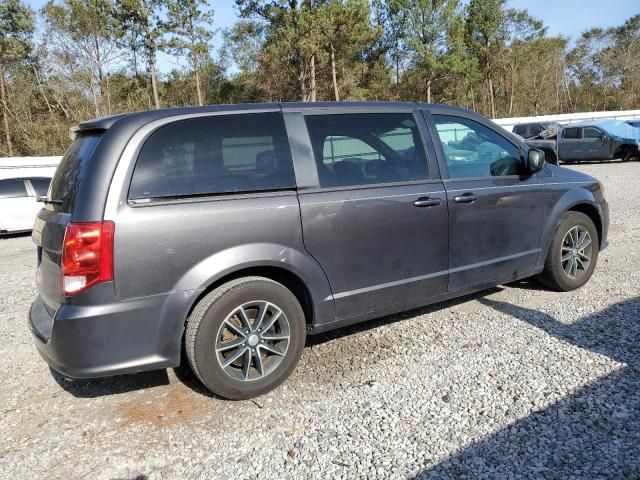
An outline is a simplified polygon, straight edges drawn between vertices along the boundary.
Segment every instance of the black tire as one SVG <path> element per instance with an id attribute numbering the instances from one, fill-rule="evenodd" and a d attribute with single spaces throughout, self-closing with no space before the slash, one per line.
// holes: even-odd
<path id="1" fill-rule="evenodd" d="M 261 395 L 275 388 L 285 380 L 297 365 L 305 345 L 306 329 L 305 316 L 298 300 L 289 290 L 279 283 L 263 277 L 245 277 L 228 282 L 212 291 L 199 301 L 187 321 L 185 339 L 185 350 L 191 368 L 200 381 L 212 392 L 224 398 L 235 400 L 246 399 Z M 250 349 L 243 343 L 227 353 L 218 353 L 216 349 L 220 345 L 228 345 L 232 342 L 242 341 L 242 337 L 221 343 L 225 334 L 233 331 L 225 321 L 228 317 L 234 321 L 240 322 L 240 316 L 231 316 L 241 306 L 249 305 L 253 302 L 268 304 L 280 311 L 278 323 L 273 328 L 279 328 L 280 323 L 286 322 L 289 337 L 285 347 L 281 346 L 283 341 L 277 344 L 278 350 L 285 350 L 284 355 L 267 356 L 261 344 L 257 344 L 255 349 Z M 256 320 L 259 313 L 259 307 L 248 307 L 255 312 L 255 317 L 249 320 L 250 328 L 256 327 L 246 339 L 257 333 Z M 254 357 L 256 351 L 259 357 L 263 351 L 273 370 L 261 376 L 266 370 L 261 360 Z M 223 364 L 239 351 L 246 351 L 237 361 L 224 369 Z M 247 371 L 253 373 L 255 378 L 242 379 L 230 375 L 244 376 L 247 363 Z M 267 340 L 267 346 L 277 345 Z M 242 363 L 242 368 L 237 367 L 236 362 Z M 266 330 L 261 335 L 269 335 Z M 248 309 L 246 317 L 251 316 Z"/>
<path id="2" fill-rule="evenodd" d="M 544 270 L 539 276 L 539 280 L 546 286 L 552 289 L 562 291 L 570 291 L 582 287 L 591 277 L 597 263 L 599 247 L 599 239 L 596 228 L 592 220 L 586 215 L 582 213 L 573 211 L 569 211 L 564 214 L 554 231 L 545 262 Z M 588 233 L 591 239 L 591 258 L 586 269 L 582 271 L 580 276 L 576 278 L 572 278 L 565 270 L 563 266 L 562 256 L 563 252 L 563 244 L 567 235 L 574 227 L 584 228 Z"/>

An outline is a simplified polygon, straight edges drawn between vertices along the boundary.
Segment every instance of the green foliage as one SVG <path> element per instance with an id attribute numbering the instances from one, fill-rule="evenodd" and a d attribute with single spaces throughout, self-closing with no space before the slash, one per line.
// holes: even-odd
<path id="1" fill-rule="evenodd" d="M 214 51 L 211 44 L 215 30 L 213 12 L 207 0 L 50 0 L 39 13 L 43 30 L 34 43 L 35 14 L 19 0 L 0 0 L 0 84 L 4 92 L 1 99 L 0 154 L 59 154 L 68 142 L 68 126 L 90 117 L 151 108 L 220 103 L 333 100 L 395 100 L 444 102 L 462 106 L 496 117 L 640 107 L 640 14 L 613 28 L 587 30 L 568 49 L 568 39 L 549 36 L 543 23 L 526 11 L 509 8 L 505 0 L 234 0 L 240 18 L 225 32 L 219 53 Z M 185 58 L 184 66 L 157 72 L 157 58 L 160 53 Z"/>
<path id="2" fill-rule="evenodd" d="M 32 46 L 32 37 L 34 30 L 34 16 L 32 11 L 28 7 L 24 6 L 20 0 L 6 0 L 0 2 L 0 64 L 5 65 L 27 59 L 31 52 Z"/>
<path id="3" fill-rule="evenodd" d="M 213 20 L 213 11 L 208 10 L 208 2 L 204 0 L 166 0 L 167 13 L 166 11 L 167 20 L 164 24 L 164 29 L 168 36 L 166 46 L 168 51 L 179 56 L 186 56 L 195 75 L 195 79 L 198 105 L 203 105 L 200 77 L 200 68 L 209 58 L 209 43 L 213 35 L 211 27 Z"/>

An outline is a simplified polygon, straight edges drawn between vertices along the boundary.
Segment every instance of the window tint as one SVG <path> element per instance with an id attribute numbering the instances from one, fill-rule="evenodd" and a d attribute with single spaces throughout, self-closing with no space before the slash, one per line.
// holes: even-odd
<path id="1" fill-rule="evenodd" d="M 8 198 L 23 197 L 27 196 L 27 191 L 23 180 L 13 179 L 9 179 L 7 180 L 0 180 L 0 198 Z"/>
<path id="2" fill-rule="evenodd" d="M 85 167 L 101 137 L 100 133 L 90 135 L 79 135 L 72 143 L 64 155 L 57 169 L 51 182 L 51 197 L 62 203 L 52 205 L 54 210 L 68 213 L 72 212 L 75 205 L 76 195 L 84 175 Z"/>
<path id="3" fill-rule="evenodd" d="M 47 195 L 48 189 L 52 179 L 40 178 L 31 178 L 30 180 L 32 185 L 36 192 L 36 196 L 43 196 Z"/>
<path id="4" fill-rule="evenodd" d="M 142 147 L 134 171 L 129 194 L 130 199 L 203 195 L 262 191 L 295 188 L 295 178 L 282 115 L 278 113 L 228 115 L 196 118 L 176 122 L 163 127 L 152 134 Z"/>
<path id="5" fill-rule="evenodd" d="M 527 129 L 527 125 L 525 124 L 519 124 L 515 126 L 514 125 L 513 132 L 515 133 L 521 136 L 522 136 L 526 135 Z"/>
<path id="6" fill-rule="evenodd" d="M 329 187 L 361 185 L 420 180 L 428 178 L 427 164 L 418 129 L 412 114 L 352 114 L 310 115 L 305 117 L 316 160 L 321 187 Z"/>
<path id="7" fill-rule="evenodd" d="M 565 128 L 563 132 L 563 138 L 568 139 L 579 139 L 580 137 L 580 129 L 578 128 Z"/>
<path id="8" fill-rule="evenodd" d="M 583 134 L 585 139 L 586 138 L 595 138 L 600 139 L 603 134 L 599 129 L 592 127 L 586 127 Z"/>
<path id="9" fill-rule="evenodd" d="M 515 175 L 519 174 L 521 162 L 519 149 L 503 137 L 489 128 L 477 122 L 461 117 L 438 115 L 433 115 L 439 137 L 441 141 L 448 167 L 450 178 L 460 178 L 483 177 Z"/>

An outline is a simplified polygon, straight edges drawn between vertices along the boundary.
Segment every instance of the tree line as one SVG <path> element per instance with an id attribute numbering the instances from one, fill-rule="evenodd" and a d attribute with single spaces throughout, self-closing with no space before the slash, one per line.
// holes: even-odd
<path id="1" fill-rule="evenodd" d="M 37 12 L 20 0 L 0 0 L 0 156 L 60 154 L 68 145 L 68 127 L 88 118 L 153 108 L 224 103 L 297 101 L 392 100 L 449 103 L 476 110 L 493 118 L 584 111 L 640 108 L 640 15 L 633 16 L 616 28 L 590 28 L 571 44 L 567 38 L 549 35 L 543 23 L 525 10 L 509 8 L 504 0 L 234 0 L 238 20 L 221 34 L 223 40 L 215 51 L 212 44 L 216 26 L 213 7 L 205 0 L 51 0 Z M 158 58 L 161 51 L 183 61 L 160 73 Z"/>

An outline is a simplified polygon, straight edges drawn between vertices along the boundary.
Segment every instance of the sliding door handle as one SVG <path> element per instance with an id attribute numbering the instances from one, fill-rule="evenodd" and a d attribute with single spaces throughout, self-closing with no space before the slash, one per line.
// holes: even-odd
<path id="1" fill-rule="evenodd" d="M 455 196 L 454 198 L 454 202 L 459 203 L 472 203 L 478 200 L 480 196 L 470 193 L 466 193 L 464 194 L 459 196 Z"/>

